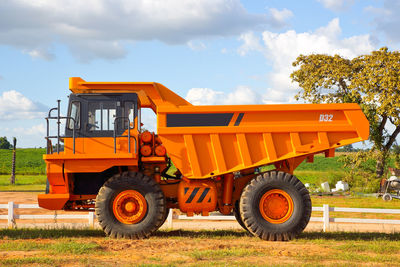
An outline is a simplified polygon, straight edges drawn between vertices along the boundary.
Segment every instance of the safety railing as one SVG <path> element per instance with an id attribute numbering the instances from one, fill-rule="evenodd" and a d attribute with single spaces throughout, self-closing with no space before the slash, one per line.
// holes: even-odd
<path id="1" fill-rule="evenodd" d="M 48 154 L 52 154 L 53 152 L 51 139 L 53 139 L 57 138 L 57 142 L 56 151 L 58 155 L 60 151 L 60 138 L 61 140 L 60 132 L 60 128 L 61 120 L 63 119 L 68 120 L 72 120 L 74 125 L 73 130 L 72 128 L 73 148 L 73 154 L 75 154 L 75 135 L 76 123 L 75 119 L 69 116 L 60 116 L 60 104 L 61 100 L 57 100 L 57 108 L 53 108 L 49 110 L 48 115 L 45 119 L 46 119 L 47 129 L 45 138 L 47 142 L 46 143 L 46 153 Z M 50 125 L 49 120 L 51 120 L 53 119 L 57 120 L 57 135 L 55 136 L 50 136 Z M 57 116 L 51 116 L 52 111 L 55 111 L 53 110 L 57 110 Z"/>
<path id="2" fill-rule="evenodd" d="M 116 141 L 117 137 L 127 137 L 128 139 L 128 152 L 131 153 L 131 140 L 130 129 L 131 131 L 130 123 L 131 123 L 129 118 L 127 117 L 117 117 L 114 119 L 114 129 L 113 133 L 114 143 L 114 153 L 116 153 Z M 115 127 L 118 124 L 116 123 L 119 120 L 128 121 L 128 134 L 126 135 L 122 135 L 124 134 L 118 135 L 117 132 L 117 127 Z M 134 151 L 136 154 L 137 146 L 137 141 L 135 137 L 133 136 L 135 142 L 133 143 L 135 144 Z"/>

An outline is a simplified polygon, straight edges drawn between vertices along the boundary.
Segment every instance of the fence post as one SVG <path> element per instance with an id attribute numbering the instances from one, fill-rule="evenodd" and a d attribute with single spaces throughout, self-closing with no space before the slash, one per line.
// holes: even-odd
<path id="1" fill-rule="evenodd" d="M 172 229 L 173 225 L 173 211 L 171 208 L 170 211 L 167 217 L 166 222 L 167 228 Z"/>
<path id="2" fill-rule="evenodd" d="M 88 217 L 88 219 L 89 227 L 93 229 L 94 227 L 94 212 L 89 212 Z"/>
<path id="3" fill-rule="evenodd" d="M 323 204 L 323 232 L 325 232 L 329 231 L 330 223 L 329 205 L 327 204 Z"/>
<path id="4" fill-rule="evenodd" d="M 12 202 L 8 202 L 8 228 L 14 228 L 15 223 L 14 212 L 14 203 Z"/>

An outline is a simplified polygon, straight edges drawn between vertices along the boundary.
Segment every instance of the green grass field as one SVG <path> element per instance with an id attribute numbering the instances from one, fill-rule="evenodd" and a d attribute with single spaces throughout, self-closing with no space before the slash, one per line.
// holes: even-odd
<path id="1" fill-rule="evenodd" d="M 17 174 L 15 180 L 15 185 L 11 185 L 9 181 L 10 179 L 10 175 L 0 175 L 0 191 L 22 191 L 20 192 L 27 191 L 44 191 L 46 186 L 46 176 L 44 175 L 21 175 Z"/>
<path id="2" fill-rule="evenodd" d="M 41 156 L 46 152 L 44 148 L 42 149 L 28 148 L 26 149 L 17 149 L 16 154 L 16 174 L 25 175 L 37 175 L 41 174 L 41 175 L 45 174 L 45 164 Z M 10 174 L 12 165 L 12 150 L 0 149 L 0 174 Z"/>

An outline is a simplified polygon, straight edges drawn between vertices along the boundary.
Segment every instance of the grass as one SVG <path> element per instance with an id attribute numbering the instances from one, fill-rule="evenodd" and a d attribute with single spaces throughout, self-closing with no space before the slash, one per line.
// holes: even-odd
<path id="1" fill-rule="evenodd" d="M 383 233 L 313 232 L 304 232 L 295 240 L 288 242 L 267 242 L 253 237 L 249 237 L 245 231 L 226 230 L 222 231 L 159 231 L 148 239 L 142 240 L 131 240 L 106 238 L 96 230 L 58 230 L 21 229 L 17 230 L 0 230 L 0 250 L 6 257 L 1 260 L 0 265 L 23 266 L 34 265 L 109 266 L 251 266 L 338 266 L 383 265 L 398 265 L 400 249 L 400 233 L 387 234 Z"/>
<path id="2" fill-rule="evenodd" d="M 16 175 L 15 184 L 16 185 L 41 185 L 46 183 L 46 176 L 44 175 Z M 9 184 L 10 175 L 0 175 L 0 186 L 10 185 Z"/>
<path id="3" fill-rule="evenodd" d="M 96 253 L 100 246 L 95 243 L 91 242 L 87 243 L 78 243 L 70 241 L 64 241 L 53 243 L 46 243 L 30 242 L 25 241 L 13 242 L 9 242 L 0 244 L 0 251 L 24 251 L 45 250 L 49 251 L 53 254 L 65 253 L 77 255 L 92 253 Z"/>
<path id="4" fill-rule="evenodd" d="M 25 175 L 32 175 L 32 174 L 36 175 L 41 174 L 41 175 L 45 174 L 45 164 L 41 156 L 47 151 L 43 148 L 34 148 L 18 149 L 17 147 L 16 154 L 16 174 Z M 12 165 L 12 150 L 0 149 L 0 174 L 10 174 Z"/>
<path id="5" fill-rule="evenodd" d="M 322 204 L 328 204 L 331 206 L 341 207 L 358 208 L 372 208 L 395 209 L 400 209 L 400 201 L 395 200 L 389 201 L 384 201 L 380 198 L 372 197 L 362 197 L 352 196 L 338 197 L 322 196 L 324 197 L 318 196 L 312 196 L 312 206 L 322 206 Z"/>
<path id="6" fill-rule="evenodd" d="M 10 185 L 9 178 L 10 180 L 10 175 L 0 175 L 0 191 L 16 191 L 20 192 L 27 191 L 44 191 L 46 186 L 46 176 L 44 175 L 16 175 L 16 181 L 15 185 Z"/>
<path id="7" fill-rule="evenodd" d="M 37 229 L 35 228 L 31 229 L 23 228 L 21 229 L 0 229 L 0 239 L 9 239 L 13 240 L 18 239 L 57 239 L 71 237 L 104 237 L 105 235 L 102 230 L 80 229 Z"/>

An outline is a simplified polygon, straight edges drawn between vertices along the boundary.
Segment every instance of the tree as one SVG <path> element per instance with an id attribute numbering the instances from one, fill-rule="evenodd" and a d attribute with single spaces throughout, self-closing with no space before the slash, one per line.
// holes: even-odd
<path id="1" fill-rule="evenodd" d="M 353 152 L 357 150 L 351 145 L 353 144 L 348 144 L 350 145 L 343 146 L 340 151 L 343 152 Z"/>
<path id="2" fill-rule="evenodd" d="M 12 146 L 8 140 L 7 141 L 7 137 L 0 137 L 0 149 L 10 149 Z"/>
<path id="3" fill-rule="evenodd" d="M 400 145 L 395 144 L 394 146 L 393 144 L 392 151 L 394 155 L 395 166 L 398 170 L 400 167 Z"/>
<path id="4" fill-rule="evenodd" d="M 387 47 L 384 47 L 367 55 L 363 55 L 352 59 L 347 59 L 338 55 L 332 56 L 320 54 L 304 55 L 300 55 L 292 65 L 299 68 L 291 74 L 292 81 L 298 82 L 301 89 L 296 96 L 297 100 L 301 98 L 312 103 L 359 103 L 370 123 L 370 140 L 373 144 L 373 149 L 378 152 L 376 167 L 376 173 L 379 178 L 383 175 L 390 150 L 400 131 L 400 51 L 389 51 Z M 387 129 L 389 122 L 396 127 L 392 132 Z"/>

